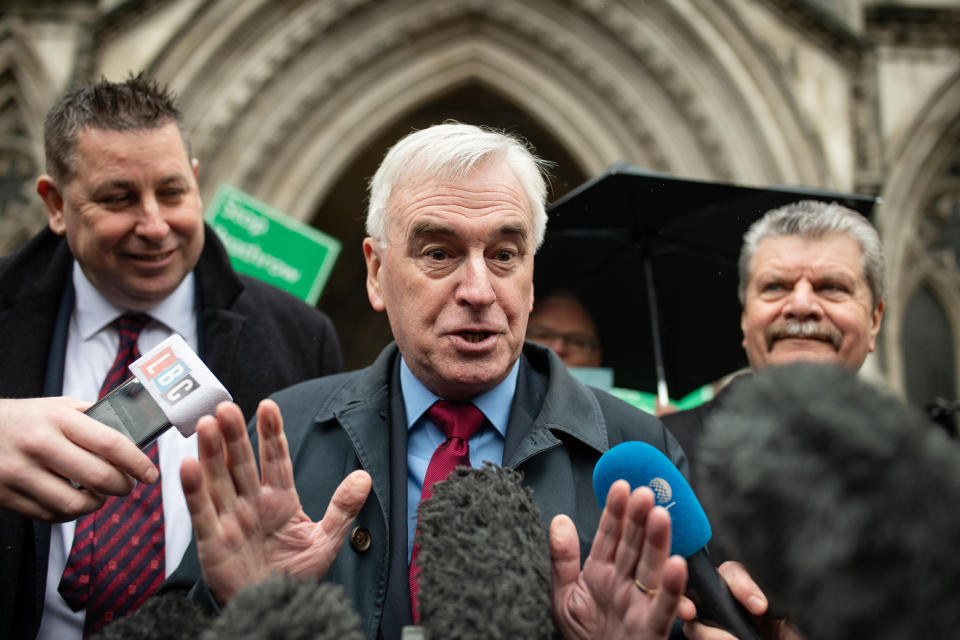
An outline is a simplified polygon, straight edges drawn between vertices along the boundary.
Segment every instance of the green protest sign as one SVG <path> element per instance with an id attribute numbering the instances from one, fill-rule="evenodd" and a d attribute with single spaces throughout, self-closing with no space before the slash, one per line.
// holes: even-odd
<path id="1" fill-rule="evenodd" d="M 234 187 L 221 184 L 206 214 L 206 219 L 225 246 L 235 271 L 255 277 L 283 289 L 313 305 L 317 302 L 341 249 L 340 241 L 273 208 Z"/>

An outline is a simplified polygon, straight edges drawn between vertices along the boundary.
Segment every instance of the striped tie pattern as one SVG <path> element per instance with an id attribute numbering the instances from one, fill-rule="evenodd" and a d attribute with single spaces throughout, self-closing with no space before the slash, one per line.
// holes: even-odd
<path id="1" fill-rule="evenodd" d="M 444 480 L 459 466 L 471 466 L 469 456 L 469 439 L 479 431 L 483 424 L 484 418 L 482 412 L 472 404 L 439 400 L 426 411 L 430 419 L 446 436 L 446 440 L 437 447 L 430 460 L 424 479 L 420 503 L 432 496 L 432 485 L 436 482 Z M 414 543 L 409 570 L 409 580 L 412 610 L 414 622 L 419 624 L 419 614 L 418 599 L 419 589 L 418 578 L 421 568 L 415 564 L 420 546 Z"/>
<path id="2" fill-rule="evenodd" d="M 59 586 L 60 593 L 74 611 L 85 609 L 84 638 L 95 633 L 106 624 L 125 615 L 140 606 L 146 598 L 156 590 L 164 578 L 164 529 L 161 485 L 159 480 L 152 485 L 139 484 L 128 496 L 108 497 L 101 509 L 78 519 L 73 543 L 66 567 Z M 101 398 L 129 377 L 128 366 L 139 357 L 137 342 L 140 332 L 150 319 L 146 314 L 127 314 L 113 322 L 120 338 L 118 352 L 100 390 Z M 155 441 L 145 451 L 155 466 L 158 462 L 158 448 Z"/>

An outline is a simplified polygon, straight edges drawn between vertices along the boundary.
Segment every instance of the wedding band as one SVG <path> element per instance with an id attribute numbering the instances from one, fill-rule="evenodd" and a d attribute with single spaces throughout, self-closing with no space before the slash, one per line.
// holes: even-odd
<path id="1" fill-rule="evenodd" d="M 635 584 L 640 591 L 646 595 L 654 596 L 658 593 L 659 589 L 657 588 L 649 588 L 642 584 L 639 579 L 635 579 Z"/>

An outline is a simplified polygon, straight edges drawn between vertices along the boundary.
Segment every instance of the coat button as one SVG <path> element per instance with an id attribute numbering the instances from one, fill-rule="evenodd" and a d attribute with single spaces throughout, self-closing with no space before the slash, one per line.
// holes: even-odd
<path id="1" fill-rule="evenodd" d="M 358 526 L 351 531 L 350 538 L 351 545 L 357 552 L 364 552 L 369 549 L 371 542 L 371 536 L 369 531 L 366 527 Z"/>

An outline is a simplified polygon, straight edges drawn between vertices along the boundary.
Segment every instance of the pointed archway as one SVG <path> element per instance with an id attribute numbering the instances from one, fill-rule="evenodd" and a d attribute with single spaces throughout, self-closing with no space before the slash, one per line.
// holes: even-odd
<path id="1" fill-rule="evenodd" d="M 311 224 L 340 239 L 344 247 L 319 306 L 329 314 L 340 331 L 347 369 L 364 366 L 373 360 L 379 351 L 392 337 L 384 314 L 374 312 L 368 303 L 363 285 L 366 271 L 360 247 L 365 234 L 362 226 L 367 184 L 388 148 L 401 137 L 411 131 L 450 119 L 512 131 L 528 140 L 540 155 L 556 163 L 551 172 L 549 199 L 555 199 L 587 178 L 563 146 L 535 118 L 489 87 L 477 82 L 457 87 L 399 118 L 360 151 L 335 181 L 335 185 L 311 218 Z"/>

